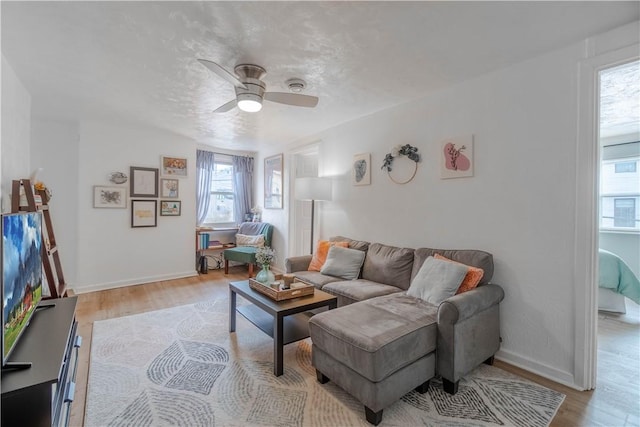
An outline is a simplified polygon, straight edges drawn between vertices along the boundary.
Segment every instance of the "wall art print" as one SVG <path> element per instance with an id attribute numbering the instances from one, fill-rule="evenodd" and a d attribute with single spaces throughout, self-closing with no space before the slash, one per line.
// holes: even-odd
<path id="1" fill-rule="evenodd" d="M 179 198 L 179 179 L 161 179 L 161 198 Z"/>
<path id="2" fill-rule="evenodd" d="M 154 200 L 131 200 L 131 228 L 144 227 L 157 227 L 157 202 Z"/>
<path id="3" fill-rule="evenodd" d="M 149 168 L 132 166 L 130 169 L 130 193 L 131 197 L 158 197 L 158 168 Z"/>
<path id="4" fill-rule="evenodd" d="M 187 158 L 168 156 L 163 155 L 161 158 L 161 175 L 167 177 L 171 177 L 184 178 L 188 176 Z"/>
<path id="5" fill-rule="evenodd" d="M 352 185 L 371 185 L 371 164 L 370 153 L 355 154 L 354 157 L 352 167 Z"/>
<path id="6" fill-rule="evenodd" d="M 441 179 L 468 177 L 473 176 L 473 135 L 468 135 L 459 137 L 449 138 L 442 141 L 440 150 L 441 166 Z"/>
<path id="7" fill-rule="evenodd" d="M 126 187 L 106 186 L 94 186 L 94 208 L 127 208 L 127 196 Z"/>
<path id="8" fill-rule="evenodd" d="M 161 200 L 160 203 L 160 216 L 181 216 L 181 201 Z"/>

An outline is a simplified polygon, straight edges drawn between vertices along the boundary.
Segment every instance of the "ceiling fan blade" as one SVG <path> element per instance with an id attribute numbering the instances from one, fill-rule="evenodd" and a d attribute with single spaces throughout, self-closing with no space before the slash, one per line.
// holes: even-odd
<path id="1" fill-rule="evenodd" d="M 264 95 L 264 99 L 274 102 L 284 104 L 296 106 L 312 108 L 316 106 L 319 100 L 317 97 L 299 94 L 292 93 L 274 92 L 266 92 Z"/>
<path id="2" fill-rule="evenodd" d="M 237 77 L 216 63 L 208 60 L 202 59 L 198 59 L 199 62 L 220 77 L 226 80 L 231 83 L 235 86 L 240 88 L 247 89 L 246 85 L 240 81 Z"/>
<path id="3" fill-rule="evenodd" d="M 237 104 L 237 100 L 233 98 L 233 100 L 226 103 L 214 110 L 213 113 L 223 113 L 228 111 L 234 108 Z"/>

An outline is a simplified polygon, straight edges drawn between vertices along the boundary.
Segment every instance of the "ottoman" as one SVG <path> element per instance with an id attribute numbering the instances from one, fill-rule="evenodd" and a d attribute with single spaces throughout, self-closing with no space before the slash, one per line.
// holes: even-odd
<path id="1" fill-rule="evenodd" d="M 312 340 L 312 363 L 316 370 L 317 378 L 320 383 L 332 381 L 364 404 L 366 418 L 369 423 L 376 425 L 381 422 L 383 409 L 414 389 L 422 393 L 428 390 L 429 380 L 434 377 L 436 365 L 437 323 L 437 307 L 402 293 L 396 293 L 359 302 L 313 316 L 309 322 L 310 335 Z"/>

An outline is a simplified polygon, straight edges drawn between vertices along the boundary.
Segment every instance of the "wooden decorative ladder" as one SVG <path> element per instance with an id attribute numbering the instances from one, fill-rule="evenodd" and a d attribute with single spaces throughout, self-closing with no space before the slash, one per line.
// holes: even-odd
<path id="1" fill-rule="evenodd" d="M 68 296 L 61 263 L 51 219 L 48 203 L 47 196 L 44 191 L 36 190 L 42 201 L 42 205 L 38 206 L 35 199 L 34 190 L 29 179 L 25 179 L 12 181 L 11 208 L 12 213 L 41 211 L 44 221 L 42 229 L 42 253 L 43 267 L 50 294 L 49 296 L 43 296 L 43 298 L 60 298 Z M 26 205 L 22 207 L 20 202 L 21 194 L 21 187 L 24 191 L 26 199 Z"/>

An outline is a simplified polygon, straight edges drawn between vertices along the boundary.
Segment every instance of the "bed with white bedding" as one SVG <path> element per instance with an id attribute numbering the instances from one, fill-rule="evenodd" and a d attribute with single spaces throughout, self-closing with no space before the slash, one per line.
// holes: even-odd
<path id="1" fill-rule="evenodd" d="M 629 298 L 640 305 L 640 281 L 624 261 L 620 257 L 613 253 L 599 248 L 599 300 L 598 309 L 601 310 L 622 313 L 626 313 L 624 297 Z"/>

